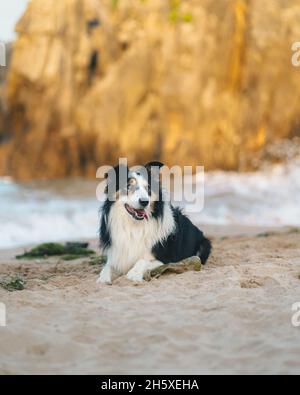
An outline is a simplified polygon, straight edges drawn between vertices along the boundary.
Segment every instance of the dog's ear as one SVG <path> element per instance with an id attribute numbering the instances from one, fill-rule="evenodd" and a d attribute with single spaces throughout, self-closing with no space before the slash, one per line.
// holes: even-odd
<path id="1" fill-rule="evenodd" d="M 151 161 L 151 162 L 146 163 L 144 167 L 149 171 L 151 171 L 152 168 L 155 168 L 159 170 L 164 166 L 164 164 L 158 161 Z"/>

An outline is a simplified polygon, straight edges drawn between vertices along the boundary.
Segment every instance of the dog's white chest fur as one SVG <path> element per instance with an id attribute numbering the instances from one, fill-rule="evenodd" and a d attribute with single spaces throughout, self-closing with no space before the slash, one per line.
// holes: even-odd
<path id="1" fill-rule="evenodd" d="M 161 241 L 162 242 L 175 230 L 175 223 L 170 205 L 166 203 L 164 209 L 164 214 L 161 218 L 157 220 L 150 217 L 149 220 L 137 221 L 129 215 L 121 203 L 117 203 L 113 205 L 109 214 L 108 221 L 112 243 L 107 252 L 108 260 L 111 267 L 119 274 L 126 274 L 141 258 L 150 261 L 154 259 L 151 251 L 154 245 Z"/>

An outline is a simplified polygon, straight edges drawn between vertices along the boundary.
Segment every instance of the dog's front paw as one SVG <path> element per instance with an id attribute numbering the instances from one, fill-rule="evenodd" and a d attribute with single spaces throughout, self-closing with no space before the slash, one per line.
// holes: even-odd
<path id="1" fill-rule="evenodd" d="M 143 282 L 143 273 L 137 270 L 135 269 L 137 268 L 133 268 L 127 273 L 126 277 L 130 280 L 134 282 Z"/>
<path id="2" fill-rule="evenodd" d="M 112 283 L 111 269 L 108 267 L 104 267 L 100 274 L 100 276 L 97 281 L 97 284 L 106 284 L 111 285 Z"/>

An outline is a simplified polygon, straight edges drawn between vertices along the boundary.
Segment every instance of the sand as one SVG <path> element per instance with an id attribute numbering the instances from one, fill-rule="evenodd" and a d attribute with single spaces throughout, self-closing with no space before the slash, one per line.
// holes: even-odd
<path id="1" fill-rule="evenodd" d="M 294 229 L 283 229 L 279 232 L 260 234 L 263 230 L 218 227 L 207 229 L 213 238 L 214 252 L 208 264 L 199 272 L 188 272 L 180 275 L 172 274 L 138 285 L 130 283 L 124 278 L 117 280 L 113 286 L 97 286 L 96 281 L 99 269 L 89 265 L 88 258 L 70 262 L 63 262 L 57 258 L 34 262 L 17 261 L 13 258 L 19 250 L 2 251 L 0 261 L 0 276 L 22 274 L 27 280 L 26 290 L 9 293 L 0 287 L 0 302 L 5 303 L 7 308 L 7 326 L 0 328 L 0 374 L 201 374 L 205 373 L 284 374 L 300 374 L 300 329 L 292 326 L 292 305 L 300 300 L 300 232 Z M 96 241 L 91 244 L 96 249 Z"/>

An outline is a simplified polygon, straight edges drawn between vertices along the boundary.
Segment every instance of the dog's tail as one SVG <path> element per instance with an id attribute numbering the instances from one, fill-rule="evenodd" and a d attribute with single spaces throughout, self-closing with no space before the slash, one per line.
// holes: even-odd
<path id="1" fill-rule="evenodd" d="M 212 245 L 211 241 L 203 236 L 201 241 L 199 250 L 197 254 L 201 260 L 201 263 L 204 265 L 207 261 L 211 253 L 212 249 Z"/>

